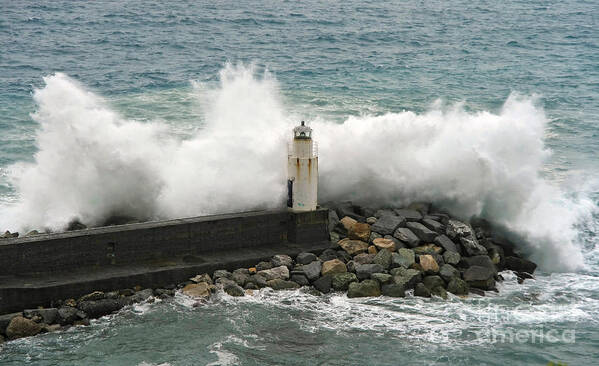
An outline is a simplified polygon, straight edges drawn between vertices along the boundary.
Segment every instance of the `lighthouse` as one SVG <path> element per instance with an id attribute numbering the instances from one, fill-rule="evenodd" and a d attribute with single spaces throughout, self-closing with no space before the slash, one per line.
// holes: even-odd
<path id="1" fill-rule="evenodd" d="M 302 121 L 300 126 L 293 128 L 293 139 L 289 145 L 288 152 L 288 198 L 287 205 L 291 211 L 309 211 L 316 210 L 317 206 L 318 164 L 318 158 L 317 145 L 312 139 L 312 129 Z"/>

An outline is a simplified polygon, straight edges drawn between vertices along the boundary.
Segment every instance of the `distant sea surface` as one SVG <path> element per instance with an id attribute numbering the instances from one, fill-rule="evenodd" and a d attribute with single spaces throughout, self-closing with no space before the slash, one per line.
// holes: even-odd
<path id="1" fill-rule="evenodd" d="M 445 364 L 546 365 L 551 362 L 573 365 L 599 364 L 599 41 L 599 2 L 578 0 L 552 1 L 311 1 L 92 1 L 0 1 L 0 231 L 61 226 L 72 216 L 92 223 L 116 212 L 160 218 L 240 210 L 260 205 L 277 206 L 282 190 L 280 174 L 271 174 L 277 166 L 280 146 L 273 143 L 301 118 L 310 122 L 321 147 L 322 197 L 402 202 L 412 198 L 437 200 L 464 216 L 477 215 L 497 220 L 527 240 L 528 251 L 542 265 L 535 279 L 519 285 L 509 272 L 496 295 L 463 299 L 348 299 L 339 293 L 316 298 L 300 291 L 279 293 L 264 290 L 255 296 L 238 299 L 221 294 L 204 307 L 193 308 L 187 298 L 136 306 L 81 328 L 0 344 L 0 364 L 5 365 L 351 365 Z M 248 195 L 238 188 L 250 181 Z M 230 165 L 238 174 L 222 173 Z M 371 197 L 355 193 L 370 190 Z"/>

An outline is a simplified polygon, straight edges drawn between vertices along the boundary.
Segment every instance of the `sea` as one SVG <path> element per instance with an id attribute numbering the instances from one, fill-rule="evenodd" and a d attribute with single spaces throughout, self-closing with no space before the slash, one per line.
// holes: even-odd
<path id="1" fill-rule="evenodd" d="M 93 227 L 116 215 L 148 220 L 281 207 L 285 203 L 286 147 L 293 127 L 303 120 L 313 129 L 319 155 L 319 201 L 346 200 L 372 206 L 400 206 L 423 200 L 466 220 L 476 216 L 489 220 L 513 239 L 522 252 L 540 265 L 534 279 L 518 284 L 514 274 L 505 271 L 497 293 L 463 298 L 381 298 L 348 299 L 343 293 L 315 297 L 303 290 L 276 292 L 266 289 L 239 299 L 220 293 L 200 308 L 180 293 L 172 300 L 135 305 L 85 326 L 0 344 L 0 365 L 126 365 L 139 366 L 212 365 L 598 365 L 599 359 L 599 2 L 586 0 L 424 1 L 272 1 L 224 0 L 120 1 L 0 0 L 0 231 L 60 230 L 75 219 Z"/>

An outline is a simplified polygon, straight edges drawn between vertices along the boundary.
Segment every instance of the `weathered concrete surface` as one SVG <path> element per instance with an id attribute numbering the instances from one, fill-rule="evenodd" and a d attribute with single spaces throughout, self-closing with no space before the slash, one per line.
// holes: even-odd
<path id="1" fill-rule="evenodd" d="M 103 291 L 132 287 L 137 285 L 154 288 L 182 282 L 199 273 L 211 272 L 217 269 L 232 269 L 251 266 L 276 254 L 286 254 L 295 256 L 301 252 L 319 252 L 329 247 L 327 226 L 328 210 L 323 209 L 315 211 L 302 213 L 291 213 L 284 211 L 266 211 L 210 216 L 107 227 L 11 239 L 0 241 L 0 314 L 47 305 L 56 300 L 80 296 L 96 290 Z"/>

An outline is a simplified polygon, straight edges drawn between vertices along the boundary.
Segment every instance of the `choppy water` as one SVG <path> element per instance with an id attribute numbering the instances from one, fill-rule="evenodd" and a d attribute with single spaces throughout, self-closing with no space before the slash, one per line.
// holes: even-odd
<path id="1" fill-rule="evenodd" d="M 314 126 L 320 147 L 322 197 L 401 203 L 414 199 L 435 200 L 461 216 L 480 215 L 497 221 L 522 238 L 544 272 L 523 287 L 508 280 L 497 297 L 449 301 L 402 299 L 349 300 L 337 295 L 320 300 L 290 292 L 281 297 L 266 293 L 258 299 L 220 299 L 202 309 L 192 309 L 181 299 L 176 305 L 162 303 L 129 310 L 88 327 L 2 345 L 1 364 L 174 364 L 434 364 L 545 364 L 550 361 L 592 365 L 599 359 L 599 274 L 598 225 L 599 31 L 597 2 L 568 0 L 485 2 L 452 1 L 402 2 L 233 2 L 175 1 L 162 3 L 118 2 L 3 1 L 0 8 L 0 229 L 59 227 L 74 216 L 94 224 L 116 211 L 155 219 L 280 205 L 284 189 L 284 141 L 291 125 L 303 118 Z M 555 330 L 554 335 L 575 330 L 575 341 L 494 343 L 474 332 L 493 327 L 507 332 Z"/>

